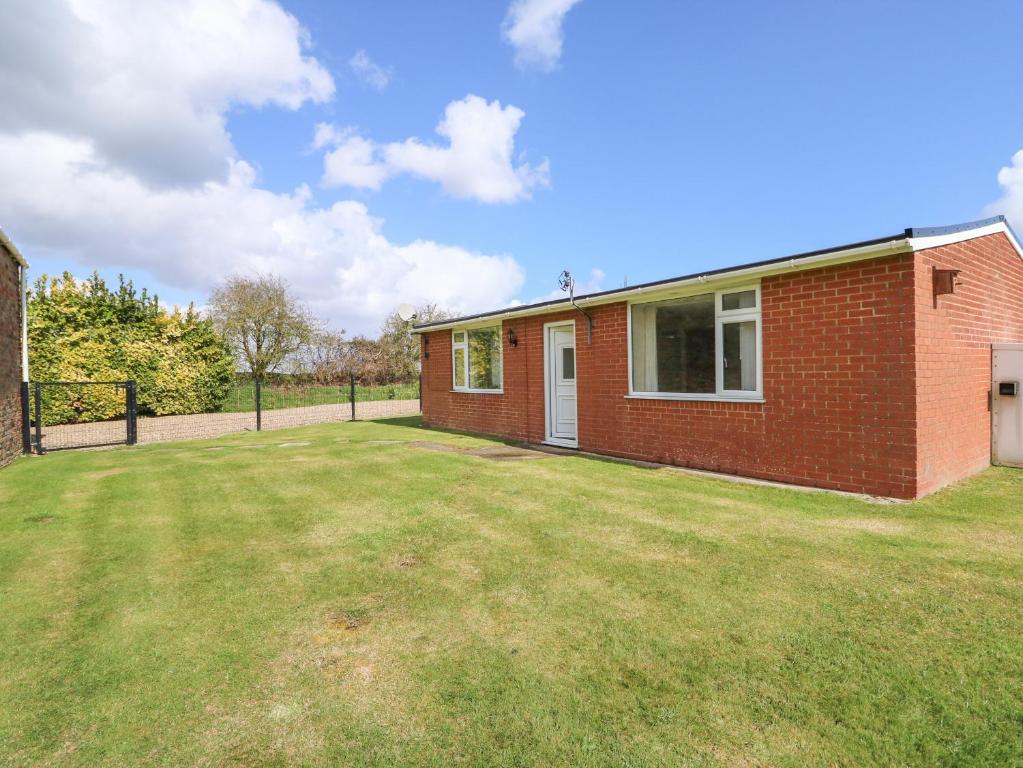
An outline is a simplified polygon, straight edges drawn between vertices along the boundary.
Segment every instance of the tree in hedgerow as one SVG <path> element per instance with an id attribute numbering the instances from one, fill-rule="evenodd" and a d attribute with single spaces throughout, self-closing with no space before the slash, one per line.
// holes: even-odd
<path id="1" fill-rule="evenodd" d="M 232 276 L 212 292 L 208 308 L 209 314 L 215 326 L 226 338 L 238 361 L 257 378 L 263 378 L 269 373 L 277 372 L 289 361 L 295 362 L 314 340 L 319 328 L 319 323 L 302 303 L 293 295 L 284 279 L 274 275 L 260 275 L 255 277 Z"/>

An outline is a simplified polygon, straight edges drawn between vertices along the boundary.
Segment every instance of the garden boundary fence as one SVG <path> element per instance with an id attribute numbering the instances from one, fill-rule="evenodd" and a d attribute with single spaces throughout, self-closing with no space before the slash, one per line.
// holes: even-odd
<path id="1" fill-rule="evenodd" d="M 44 381 L 30 384 L 31 400 L 28 410 L 28 448 L 38 453 L 75 448 L 94 448 L 125 444 L 132 445 L 137 442 L 137 414 L 136 385 L 134 381 Z"/>
<path id="2" fill-rule="evenodd" d="M 137 382 L 33 382 L 22 391 L 28 407 L 24 409 L 26 450 L 38 453 L 74 448 L 89 448 L 215 437 L 236 432 L 258 431 L 333 422 L 376 419 L 417 415 L 421 410 L 419 379 L 408 382 L 376 383 L 352 374 L 340 380 L 324 382 L 293 375 L 275 375 L 260 379 L 238 375 L 218 408 L 199 412 L 156 414 L 144 405 L 149 401 Z"/>

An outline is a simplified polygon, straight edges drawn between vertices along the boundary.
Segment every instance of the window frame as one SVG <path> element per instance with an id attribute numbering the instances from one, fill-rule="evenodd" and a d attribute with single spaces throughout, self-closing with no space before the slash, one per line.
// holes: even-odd
<path id="1" fill-rule="evenodd" d="M 570 382 L 575 384 L 576 380 L 576 350 L 574 346 L 570 347 L 562 347 L 562 358 L 560 361 L 562 374 L 558 379 L 559 383 L 566 383 Z M 570 378 L 564 375 L 564 372 L 566 368 L 565 361 L 565 357 L 564 353 L 571 350 L 571 356 L 572 362 L 571 366 L 572 370 L 572 374 Z"/>
<path id="2" fill-rule="evenodd" d="M 460 391 L 468 388 L 468 368 L 467 364 L 468 356 L 468 334 L 466 329 L 452 329 L 451 334 L 451 352 L 452 374 L 452 389 L 456 391 Z M 460 386 L 457 382 L 458 365 L 457 364 L 457 353 L 459 350 L 463 351 L 462 375 L 464 384 Z M 462 341 L 456 341 L 455 337 L 458 333 L 462 334 Z"/>
<path id="3" fill-rule="evenodd" d="M 668 295 L 645 297 L 641 300 L 631 300 L 627 302 L 627 323 L 628 387 L 627 398 L 689 401 L 733 402 L 763 402 L 763 362 L 761 289 L 759 282 L 754 284 L 744 283 L 715 289 L 699 286 L 683 292 L 673 292 Z M 679 299 L 714 293 L 715 315 L 714 319 L 715 347 L 715 393 L 681 393 L 634 390 L 633 364 L 634 360 L 632 319 L 634 305 Z M 755 322 L 756 357 L 756 385 L 754 390 L 724 390 L 723 325 L 731 323 L 749 322 Z M 755 307 L 730 310 L 722 310 L 722 296 L 751 290 L 755 292 Z"/>
<path id="4" fill-rule="evenodd" d="M 503 394 L 504 356 L 504 346 L 503 323 L 491 323 L 457 327 L 451 329 L 451 342 L 452 392 L 475 394 Z M 470 378 L 470 361 L 469 332 L 496 328 L 498 333 L 501 375 L 498 388 L 473 388 L 469 386 Z M 456 383 L 456 369 L 455 358 L 457 349 L 464 349 L 464 356 L 463 373 L 465 385 L 460 387 Z M 454 336 L 458 333 L 463 333 L 463 341 L 457 343 Z"/>

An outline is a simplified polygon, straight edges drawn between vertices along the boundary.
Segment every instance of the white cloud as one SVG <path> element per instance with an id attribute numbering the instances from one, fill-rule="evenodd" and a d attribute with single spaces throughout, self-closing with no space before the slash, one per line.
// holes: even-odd
<path id="1" fill-rule="evenodd" d="M 1001 168 L 997 177 L 998 182 L 1003 191 L 999 199 L 985 208 L 985 215 L 991 215 L 1004 214 L 1013 226 L 1018 230 L 1023 228 L 1023 150 L 1019 150 L 1012 156 L 1011 165 Z"/>
<path id="2" fill-rule="evenodd" d="M 447 105 L 443 119 L 435 131 L 449 142 L 446 146 L 425 143 L 416 138 L 388 144 L 376 144 L 353 133 L 328 126 L 318 126 L 314 146 L 334 145 L 326 154 L 323 182 L 326 186 L 350 186 L 377 190 L 385 180 L 403 172 L 440 183 L 447 193 L 457 198 L 473 198 L 485 203 L 507 203 L 530 197 L 532 189 L 549 186 L 549 162 L 545 159 L 537 165 L 514 161 L 514 139 L 525 112 L 514 106 L 503 107 L 499 101 L 488 102 L 479 96 L 470 95 Z"/>
<path id="3" fill-rule="evenodd" d="M 322 149 L 333 144 L 341 142 L 344 138 L 351 134 L 349 130 L 339 130 L 336 126 L 326 123 L 319 123 L 315 125 L 314 137 L 311 148 L 314 150 Z"/>
<path id="4" fill-rule="evenodd" d="M 374 62 L 368 55 L 365 50 L 358 50 L 349 61 L 349 65 L 353 72 L 364 82 L 376 90 L 381 91 L 387 87 L 392 77 L 391 70 L 383 67 Z"/>
<path id="5" fill-rule="evenodd" d="M 329 124 L 317 124 L 313 145 L 314 150 L 333 146 L 324 156 L 324 173 L 323 178 L 325 186 L 348 186 L 365 189 L 378 190 L 391 172 L 385 164 L 378 160 L 376 144 L 357 135 L 352 128 L 341 129 Z"/>
<path id="6" fill-rule="evenodd" d="M 226 181 L 209 181 L 195 188 L 155 188 L 126 171 L 108 166 L 89 142 L 42 132 L 0 137 L 0 208 L 17 226 L 18 239 L 34 254 L 68 256 L 89 267 L 132 265 L 146 269 L 166 285 L 194 292 L 198 300 L 227 274 L 269 272 L 284 275 L 311 307 L 351 331 L 375 334 L 384 315 L 400 303 L 434 302 L 459 312 L 481 311 L 508 304 L 524 282 L 522 268 L 509 256 L 484 254 L 425 240 L 401 244 L 389 241 L 382 233 L 382 221 L 371 216 L 362 202 L 343 201 L 326 208 L 312 205 L 308 188 L 301 187 L 290 194 L 277 194 L 257 187 L 254 169 L 243 161 L 232 161 Z"/>
<path id="7" fill-rule="evenodd" d="M 515 48 L 515 64 L 522 69 L 532 68 L 549 71 L 556 67 L 561 56 L 563 43 L 563 22 L 566 15 L 580 0 L 513 0 L 509 7 L 502 25 L 502 37 Z"/>
<path id="8" fill-rule="evenodd" d="M 150 182 L 160 184 L 194 184 L 210 178 L 225 178 L 234 152 L 224 117 L 232 106 L 277 106 L 295 110 L 307 101 L 323 102 L 333 97 L 334 83 L 326 69 L 304 53 L 309 39 L 295 18 L 268 0 L 109 0 L 105 2 L 33 0 L 4 15 L 4 43 L 0 48 L 0 91 L 4 96 L 4 107 L 0 112 L 0 130 L 9 134 L 44 129 L 91 140 L 100 159 L 127 169 Z"/>
<path id="9" fill-rule="evenodd" d="M 524 281 L 521 266 L 510 256 L 485 254 L 425 240 L 395 244 L 383 234 L 383 223 L 358 202 L 342 201 L 326 207 L 315 204 L 306 185 L 284 195 L 260 187 L 253 166 L 239 158 L 227 128 L 227 116 L 235 106 L 295 108 L 332 98 L 335 84 L 325 69 L 307 54 L 309 39 L 296 20 L 271 0 L 67 0 L 34 0 L 5 15 L 0 58 L 0 210 L 6 227 L 26 254 L 84 267 L 147 271 L 165 287 L 178 289 L 201 301 L 215 284 L 232 273 L 275 272 L 285 277 L 316 312 L 353 332 L 376 333 L 381 319 L 399 303 L 434 302 L 465 313 L 507 304 Z M 337 148 L 355 135 L 319 125 L 313 146 Z M 368 150 L 350 144 L 347 164 L 355 169 Z M 352 180 L 361 186 L 374 185 L 372 168 Z"/>

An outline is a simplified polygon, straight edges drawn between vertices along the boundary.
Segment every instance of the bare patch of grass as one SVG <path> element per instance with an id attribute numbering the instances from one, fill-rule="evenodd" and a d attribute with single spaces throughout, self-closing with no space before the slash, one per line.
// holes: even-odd
<path id="1" fill-rule="evenodd" d="M 498 461 L 514 461 L 527 460 L 550 459 L 551 455 L 537 450 L 508 446 L 485 446 L 478 448 L 466 448 L 463 452 L 468 455 Z"/>
<path id="2" fill-rule="evenodd" d="M 53 522 L 57 519 L 57 516 L 52 514 L 39 514 L 24 518 L 26 522 L 30 522 L 44 524 L 49 524 Z"/>
<path id="3" fill-rule="evenodd" d="M 331 617 L 328 622 L 328 628 L 333 632 L 343 631 L 346 632 L 353 632 L 363 627 L 365 623 L 365 619 L 350 613 L 342 612 Z"/>

